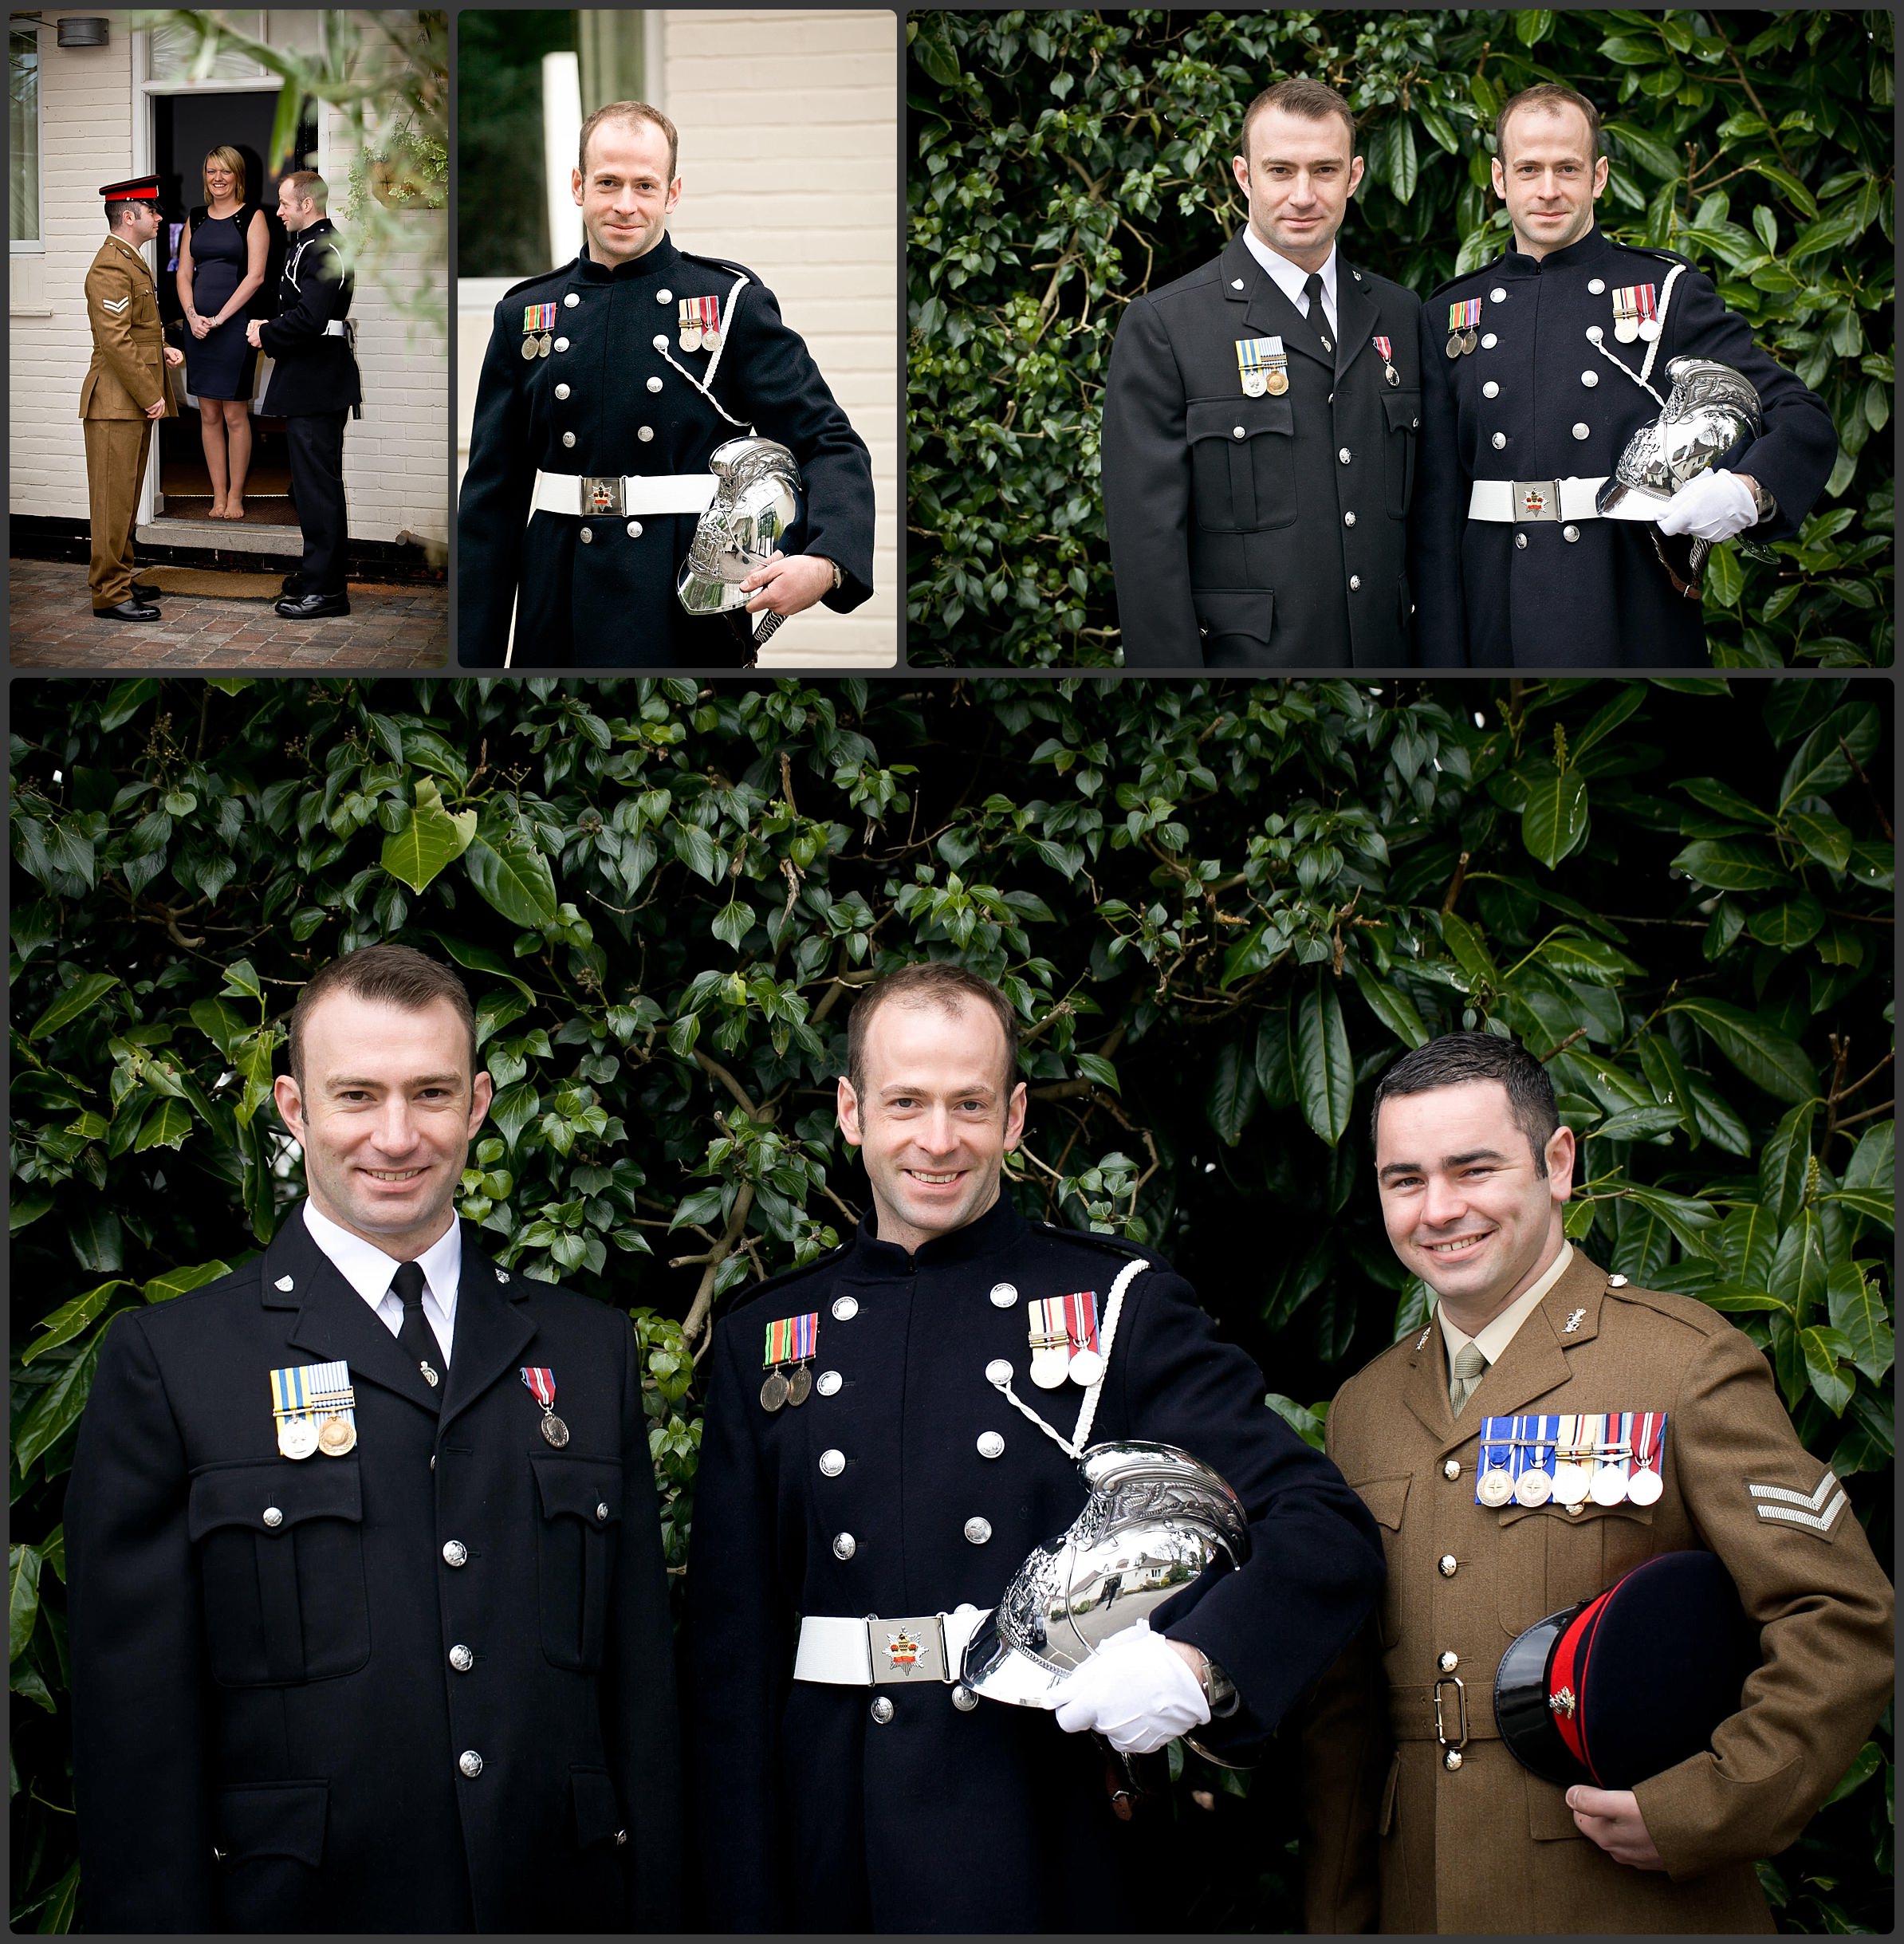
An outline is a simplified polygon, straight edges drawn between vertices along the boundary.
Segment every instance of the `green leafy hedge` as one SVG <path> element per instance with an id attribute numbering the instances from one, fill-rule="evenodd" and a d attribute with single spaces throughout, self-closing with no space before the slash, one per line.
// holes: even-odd
<path id="1" fill-rule="evenodd" d="M 1599 220 L 1622 241 L 1674 248 L 1697 262 L 1765 346 L 1826 399 L 1841 451 L 1820 505 L 1772 565 L 1721 546 L 1709 573 L 1705 616 L 1718 666 L 1890 663 L 1892 644 L 1894 299 L 1893 46 L 1890 12 L 1290 11 L 1236 14 L 1013 11 L 909 14 L 909 610 L 912 659 L 969 665 L 1116 665 L 1120 652 L 1097 478 L 1103 375 L 1123 305 L 1215 255 L 1246 216 L 1229 168 L 1245 104 L 1273 78 L 1301 73 L 1336 85 L 1355 111 L 1367 170 L 1343 234 L 1348 253 L 1422 293 L 1506 247 L 1508 221 L 1489 183 L 1493 116 L 1506 96 L 1538 80 L 1574 85 L 1600 107 L 1611 167 Z"/>
<path id="2" fill-rule="evenodd" d="M 634 1316 L 672 1563 L 683 1560 L 700 1412 L 693 1359 L 726 1293 L 829 1246 L 864 1206 L 862 1177 L 832 1126 L 832 1084 L 854 986 L 919 954 L 956 958 L 1002 982 L 1023 1017 L 1032 1121 L 1014 1190 L 1028 1209 L 1122 1230 L 1166 1251 L 1270 1375 L 1273 1403 L 1313 1439 L 1335 1386 L 1425 1313 L 1381 1234 L 1364 1127 L 1369 1081 L 1403 1046 L 1457 1025 L 1498 1022 L 1545 1057 L 1586 1158 L 1571 1231 L 1607 1265 L 1711 1301 L 1765 1345 L 1804 1438 L 1840 1473 L 1882 1553 L 1890 1552 L 1892 1437 L 1890 694 L 1881 679 L 1680 683 L 891 683 L 17 682 L 12 689 L 12 1686 L 15 1924 L 62 1928 L 73 1903 L 61 1504 L 80 1410 L 112 1318 L 198 1285 L 259 1248 L 299 1193 L 297 1162 L 269 1100 L 289 1002 L 312 967 L 342 950 L 398 935 L 464 968 L 498 1092 L 461 1196 L 505 1262 L 592 1290 Z M 1289 1761 L 1225 1783 L 1190 1759 L 1178 1814 L 1201 1924 L 1280 1929 L 1297 1922 Z M 1876 1924 L 1890 1907 L 1889 1730 L 1772 1880 L 1790 1924 Z"/>

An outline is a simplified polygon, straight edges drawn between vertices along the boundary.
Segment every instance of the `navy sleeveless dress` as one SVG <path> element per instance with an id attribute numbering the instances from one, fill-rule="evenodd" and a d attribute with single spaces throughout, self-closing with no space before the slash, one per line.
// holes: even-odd
<path id="1" fill-rule="evenodd" d="M 247 230 L 259 206 L 246 203 L 230 218 L 213 219 L 203 205 L 191 210 L 190 236 L 194 267 L 193 303 L 201 315 L 212 316 L 222 308 L 245 275 L 248 264 Z M 250 398 L 257 354 L 246 341 L 247 317 L 242 310 L 202 340 L 187 332 L 183 340 L 188 388 L 197 396 L 218 400 Z"/>

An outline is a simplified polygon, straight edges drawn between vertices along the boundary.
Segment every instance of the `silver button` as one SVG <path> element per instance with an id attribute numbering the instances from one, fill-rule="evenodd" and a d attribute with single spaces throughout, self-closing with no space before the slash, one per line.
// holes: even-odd
<path id="1" fill-rule="evenodd" d="M 1597 345 L 1602 343 L 1603 337 L 1603 332 L 1601 327 L 1596 325 L 1588 327 L 1585 334 L 1589 341 Z"/>
<path id="2" fill-rule="evenodd" d="M 1496 450 L 1503 449 L 1508 442 L 1507 436 L 1504 432 L 1497 431 L 1492 435 L 1491 443 Z"/>
<path id="3" fill-rule="evenodd" d="M 644 531 L 642 521 L 637 520 L 629 520 L 626 525 L 626 533 L 630 538 L 639 539 Z"/>
<path id="4" fill-rule="evenodd" d="M 824 1450 L 818 1460 L 818 1466 L 822 1474 L 831 1478 L 839 1476 L 845 1470 L 846 1461 L 843 1453 L 835 1448 Z"/>
<path id="5" fill-rule="evenodd" d="M 1344 513 L 1343 517 L 1344 526 L 1353 527 L 1356 523 L 1356 515 L 1354 511 L 1351 510 Z"/>
<path id="6" fill-rule="evenodd" d="M 833 1539 L 832 1549 L 836 1558 L 843 1561 L 852 1559 L 856 1551 L 856 1541 L 850 1533 L 840 1533 Z"/>
<path id="7" fill-rule="evenodd" d="M 1591 370 L 1584 370 L 1581 374 L 1580 381 L 1583 387 L 1589 388 L 1596 388 L 1599 381 L 1599 373 Z"/>
<path id="8" fill-rule="evenodd" d="M 559 400 L 565 400 L 571 396 L 571 388 L 565 383 L 557 384 L 555 388 L 555 396 Z"/>
<path id="9" fill-rule="evenodd" d="M 1007 1360 L 997 1359 L 987 1363 L 985 1373 L 987 1381 L 995 1385 L 1001 1385 L 1009 1382 L 1012 1374 L 1012 1366 Z"/>
<path id="10" fill-rule="evenodd" d="M 1497 286 L 1489 292 L 1489 300 L 1497 304 L 1507 301 L 1507 293 L 1504 288 Z"/>
<path id="11" fill-rule="evenodd" d="M 274 1529 L 282 1524 L 284 1516 L 281 1509 L 275 1506 L 269 1506 L 263 1511 L 262 1520 L 266 1526 Z"/>
<path id="12" fill-rule="evenodd" d="M 562 435 L 561 443 L 565 448 L 573 448 L 576 443 L 576 435 L 572 431 L 565 432 Z"/>
<path id="13" fill-rule="evenodd" d="M 598 1522 L 605 1522 L 609 1516 L 609 1509 L 605 1502 L 598 1502 L 595 1510 L 595 1516 Z"/>
<path id="14" fill-rule="evenodd" d="M 453 1540 L 444 1544 L 442 1549 L 442 1556 L 446 1563 L 452 1568 L 461 1568 L 467 1562 L 468 1552 L 466 1545 L 462 1542 Z"/>
<path id="15" fill-rule="evenodd" d="M 1245 288 L 1244 280 L 1238 278 L 1233 280 L 1231 287 L 1235 289 L 1241 290 Z"/>
<path id="16" fill-rule="evenodd" d="M 580 300 L 576 293 L 570 292 L 565 296 L 564 301 L 565 307 L 574 308 L 579 305 Z"/>
<path id="17" fill-rule="evenodd" d="M 1589 293 L 1594 295 L 1602 294 L 1607 288 L 1604 281 L 1597 277 L 1590 280 L 1587 287 Z"/>
<path id="18" fill-rule="evenodd" d="M 641 443 L 651 443 L 655 436 L 654 427 L 644 425 L 638 428 L 637 437 Z"/>
<path id="19" fill-rule="evenodd" d="M 1443 1469 L 1444 1477 L 1451 1481 L 1458 1479 L 1461 1473 L 1459 1460 L 1450 1458 L 1444 1462 Z"/>
<path id="20" fill-rule="evenodd" d="M 465 1645 L 458 1643 L 451 1647 L 448 1658 L 452 1668 L 460 1673 L 466 1673 L 473 1667 L 474 1658 L 472 1651 Z"/>
<path id="21" fill-rule="evenodd" d="M 659 290 L 656 294 L 657 305 L 665 305 L 672 301 L 672 292 L 664 288 Z"/>
<path id="22" fill-rule="evenodd" d="M 981 1457 L 989 1460 L 997 1459 L 1002 1455 L 1005 1447 L 1004 1437 L 995 1431 L 986 1431 L 978 1437 L 976 1447 Z"/>
<path id="23" fill-rule="evenodd" d="M 651 393 L 659 393 L 663 388 L 663 381 L 659 376 L 650 377 L 647 381 L 647 389 Z"/>
<path id="24" fill-rule="evenodd" d="M 963 1527 L 963 1535 L 969 1542 L 975 1545 L 982 1545 L 988 1542 L 992 1535 L 992 1528 L 989 1521 L 982 1517 L 975 1517 L 967 1520 Z"/>
<path id="25" fill-rule="evenodd" d="M 1497 335 L 1492 333 L 1484 333 L 1480 341 L 1482 348 L 1490 349 L 1494 348 L 1497 342 Z"/>
<path id="26" fill-rule="evenodd" d="M 669 341 L 665 333 L 655 335 L 651 340 L 653 346 L 657 351 L 666 352 Z"/>
<path id="27" fill-rule="evenodd" d="M 1563 537 L 1568 543 L 1576 542 L 1579 536 L 1579 529 L 1576 525 L 1568 524 L 1563 527 Z"/>
<path id="28" fill-rule="evenodd" d="M 954 1687 L 951 1698 L 954 1706 L 961 1712 L 970 1712 L 977 1707 L 978 1698 L 974 1690 L 961 1684 Z"/>
<path id="29" fill-rule="evenodd" d="M 1453 1577 L 1458 1568 L 1458 1561 L 1453 1554 L 1442 1555 L 1438 1562 L 1438 1570 L 1444 1577 Z"/>
<path id="30" fill-rule="evenodd" d="M 484 1767 L 483 1759 L 478 1752 L 466 1749 L 458 1758 L 458 1768 L 464 1777 L 474 1779 L 481 1774 Z"/>
<path id="31" fill-rule="evenodd" d="M 1527 535 L 1524 533 L 1517 532 L 1515 537 L 1516 547 L 1519 549 L 1524 550 L 1528 544 Z"/>
<path id="32" fill-rule="evenodd" d="M 1615 1274 L 1607 1277 L 1608 1286 L 1617 1288 L 1627 1286 L 1628 1282 L 1628 1277 L 1623 1274 Z"/>
<path id="33" fill-rule="evenodd" d="M 875 1723 L 883 1726 L 891 1722 L 895 1711 L 893 1702 L 887 1697 L 879 1696 L 871 1702 L 870 1710 L 871 1717 Z"/>
<path id="34" fill-rule="evenodd" d="M 819 1395 L 824 1397 L 832 1397 L 840 1391 L 843 1382 L 840 1374 L 836 1370 L 827 1370 L 820 1374 L 815 1383 L 815 1387 Z"/>
<path id="35" fill-rule="evenodd" d="M 1359 591 L 1361 584 L 1358 575 L 1351 575 L 1348 584 L 1351 591 Z"/>
<path id="36" fill-rule="evenodd" d="M 1489 380 L 1483 384 L 1482 391 L 1484 397 L 1491 399 L 1497 396 L 1500 390 L 1498 382 Z"/>
<path id="37" fill-rule="evenodd" d="M 580 533 L 580 543 L 585 545 L 592 544 L 594 535 L 592 529 L 584 524 Z"/>
<path id="38" fill-rule="evenodd" d="M 994 1306 L 1002 1308 L 1012 1307 L 1018 1300 L 1018 1292 L 1015 1285 L 1008 1281 L 1001 1281 L 993 1285 L 989 1293 L 989 1301 Z"/>
<path id="39" fill-rule="evenodd" d="M 1572 429 L 1572 436 L 1577 440 L 1584 440 L 1591 435 L 1591 427 L 1583 422 L 1575 423 Z"/>
<path id="40" fill-rule="evenodd" d="M 1445 1651 L 1438 1657 L 1438 1670 L 1444 1674 L 1454 1673 L 1458 1667 L 1458 1655 L 1452 1651 Z"/>
<path id="41" fill-rule="evenodd" d="M 1463 1765 L 1464 1757 L 1461 1751 L 1457 1749 L 1448 1749 L 1443 1757 L 1445 1768 L 1450 1772 L 1458 1771 Z"/>
<path id="42" fill-rule="evenodd" d="M 1233 427 L 1233 436 L 1237 439 L 1243 439 L 1246 435 L 1245 427 L 1239 425 Z"/>
<path id="43" fill-rule="evenodd" d="M 842 1321 L 852 1320 L 857 1314 L 860 1306 L 856 1298 L 847 1293 L 836 1298 L 832 1306 L 832 1313 L 835 1319 Z"/>
<path id="44" fill-rule="evenodd" d="M 1339 450 L 1338 456 L 1339 463 L 1345 466 L 1351 463 L 1351 453 L 1346 447 Z"/>
<path id="45" fill-rule="evenodd" d="M 569 340 L 565 336 L 559 336 L 554 341 L 553 349 L 558 353 L 565 352 L 569 348 Z"/>

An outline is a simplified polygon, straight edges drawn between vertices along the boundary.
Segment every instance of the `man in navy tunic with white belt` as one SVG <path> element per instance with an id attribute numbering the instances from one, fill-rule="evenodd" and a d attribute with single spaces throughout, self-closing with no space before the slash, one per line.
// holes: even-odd
<path id="1" fill-rule="evenodd" d="M 1673 251 L 1616 245 L 1594 221 L 1608 171 L 1593 106 L 1571 89 L 1545 83 L 1516 94 L 1500 110 L 1492 180 L 1513 221 L 1513 245 L 1505 255 L 1432 292 L 1421 313 L 1423 411 L 1422 470 L 1413 512 L 1418 659 L 1427 666 L 1617 667 L 1705 666 L 1709 660 L 1700 599 L 1686 595 L 1662 560 L 1655 533 L 1706 541 L 1784 540 L 1797 532 L 1824 487 L 1837 451 L 1836 434 L 1822 401 L 1753 342 L 1749 323 L 1725 308 L 1709 278 Z M 1681 356 L 1718 362 L 1741 374 L 1757 392 L 1764 428 L 1680 487 L 1657 523 L 1601 517 L 1596 498 L 1635 432 L 1659 418 L 1673 385 L 1667 368 Z"/>
<path id="2" fill-rule="evenodd" d="M 465 667 L 740 667 L 752 659 L 751 630 L 763 612 L 785 619 L 819 602 L 844 613 L 871 598 L 874 505 L 869 456 L 798 336 L 783 322 L 773 294 L 740 266 L 678 250 L 667 229 L 682 191 L 674 124 L 647 104 L 625 100 L 600 108 L 584 122 L 572 187 L 587 239 L 580 258 L 505 293 L 482 368 L 458 512 L 458 655 Z M 740 584 L 751 597 L 745 609 L 689 616 L 676 597 L 676 576 L 716 486 L 710 455 L 751 431 L 790 450 L 802 475 L 804 508 L 774 557 Z"/>
<path id="3" fill-rule="evenodd" d="M 842 1250 L 743 1294 L 714 1328 L 684 1630 L 702 1922 L 717 1931 L 1118 1930 L 1142 1926 L 1143 1810 L 1129 1824 L 1115 1814 L 1095 1729 L 1123 1753 L 1149 1753 L 1190 1728 L 1222 1760 L 1248 1761 L 1371 1610 L 1383 1576 L 1377 1530 L 1338 1473 L 1266 1407 L 1263 1378 L 1243 1352 L 1221 1341 L 1188 1285 L 1150 1249 L 1025 1220 L 1000 1190 L 1003 1155 L 1018 1143 L 1025 1109 L 1013 1011 L 996 988 L 951 965 L 922 963 L 869 987 L 856 1004 L 837 1104 L 843 1133 L 865 1159 L 874 1210 Z M 962 1644 L 1033 1548 L 1070 1525 L 1087 1498 L 1072 1448 L 1117 1439 L 1157 1440 L 1188 1450 L 1233 1487 L 1249 1517 L 1250 1556 L 1239 1569 L 1202 1577 L 1065 1677 L 1054 1714 L 982 1698 L 959 1680 Z"/>

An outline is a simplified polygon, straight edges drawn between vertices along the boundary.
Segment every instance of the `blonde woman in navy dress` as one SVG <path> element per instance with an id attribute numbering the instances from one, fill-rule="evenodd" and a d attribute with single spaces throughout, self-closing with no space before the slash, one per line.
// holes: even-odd
<path id="1" fill-rule="evenodd" d="M 246 337 L 248 302 L 264 281 L 269 248 L 268 225 L 261 206 L 246 200 L 245 163 L 236 148 L 221 145 L 206 156 L 203 179 L 208 202 L 191 210 L 179 257 L 176 286 L 191 336 L 186 342 L 187 388 L 198 398 L 205 458 L 212 491 L 210 518 L 243 519 L 243 487 L 251 456 L 250 402 L 256 357 Z"/>

